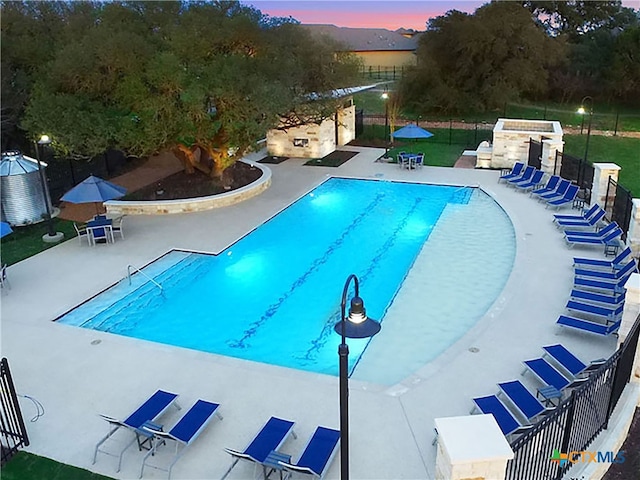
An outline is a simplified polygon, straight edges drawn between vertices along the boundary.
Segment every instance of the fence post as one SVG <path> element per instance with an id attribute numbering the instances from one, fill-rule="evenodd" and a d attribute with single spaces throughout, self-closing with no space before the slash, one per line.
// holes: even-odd
<path id="1" fill-rule="evenodd" d="M 438 442 L 436 460 L 435 478 L 439 480 L 458 480 L 476 478 L 483 478 L 495 480 L 505 480 L 507 461 L 513 458 L 514 454 L 493 416 L 483 414 L 456 417 L 436 418 L 435 423 Z"/>
<path id="2" fill-rule="evenodd" d="M 594 175 L 591 193 L 591 201 L 590 205 L 598 204 L 601 206 L 607 205 L 611 200 L 611 205 L 613 205 L 613 199 L 609 199 L 607 196 L 607 192 L 610 178 L 617 182 L 619 171 L 621 167 L 612 163 L 594 163 Z M 615 198 L 615 192 L 611 192 Z"/>

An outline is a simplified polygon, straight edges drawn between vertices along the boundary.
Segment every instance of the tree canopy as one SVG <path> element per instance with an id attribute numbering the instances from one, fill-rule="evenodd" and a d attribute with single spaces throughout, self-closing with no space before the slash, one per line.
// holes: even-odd
<path id="1" fill-rule="evenodd" d="M 46 132 L 54 138 L 56 149 L 68 154 L 92 156 L 114 147 L 142 157 L 166 149 L 174 151 L 190 170 L 196 168 L 217 176 L 270 128 L 276 127 L 283 116 L 290 120 L 293 112 L 303 111 L 315 118 L 326 118 L 335 112 L 336 101 L 326 100 L 309 103 L 309 93 L 356 85 L 358 64 L 353 56 L 335 53 L 335 45 L 312 37 L 291 20 L 267 17 L 254 9 L 232 1 L 207 2 L 11 2 L 2 4 L 3 122 L 5 95 L 15 99 L 6 114 L 23 118 L 20 126 L 34 136 Z"/>

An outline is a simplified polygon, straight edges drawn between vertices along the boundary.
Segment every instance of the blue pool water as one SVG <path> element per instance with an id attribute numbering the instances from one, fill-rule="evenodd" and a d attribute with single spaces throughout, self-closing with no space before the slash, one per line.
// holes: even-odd
<path id="1" fill-rule="evenodd" d="M 340 317 L 340 301 L 344 282 L 351 272 L 358 276 L 368 315 L 383 321 L 383 330 L 394 328 L 384 321 L 385 314 L 419 253 L 429 248 L 429 236 L 444 219 L 465 212 L 473 218 L 474 211 L 482 211 L 484 228 L 494 230 L 495 219 L 513 246 L 509 263 L 502 262 L 493 290 L 473 314 L 477 319 L 485 312 L 502 288 L 511 269 L 515 247 L 512 227 L 503 211 L 479 189 L 369 180 L 331 178 L 218 255 L 173 251 L 143 269 L 145 275 L 133 273 L 131 285 L 124 280 L 58 319 L 62 323 L 213 353 L 304 370 L 337 375 L 337 347 L 341 339 L 332 329 Z M 370 340 L 349 340 L 351 369 L 359 361 Z M 443 340 L 447 347 L 470 327 L 463 321 L 460 329 L 448 324 L 452 333 Z M 162 285 L 162 291 L 154 284 L 147 277 Z M 443 293 L 429 292 L 437 298 Z M 447 252 L 433 252 L 439 256 Z M 390 378 L 386 382 L 402 380 Z"/>

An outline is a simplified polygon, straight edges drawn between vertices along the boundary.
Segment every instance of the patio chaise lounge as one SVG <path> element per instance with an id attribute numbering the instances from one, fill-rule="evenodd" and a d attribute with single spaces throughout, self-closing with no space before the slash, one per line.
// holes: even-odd
<path id="1" fill-rule="evenodd" d="M 334 429 L 318 426 L 313 434 L 296 464 L 279 461 L 280 466 L 288 472 L 306 474 L 322 479 L 329 467 L 336 453 L 340 438 L 340 432 Z"/>
<path id="2" fill-rule="evenodd" d="M 576 377 L 582 374 L 589 373 L 603 365 L 607 361 L 604 359 L 598 359 L 586 364 L 579 359 L 561 344 L 555 344 L 542 347 L 546 355 L 550 356 L 553 360 L 574 377 Z"/>
<path id="3" fill-rule="evenodd" d="M 507 184 L 515 186 L 522 183 L 525 183 L 531 180 L 536 170 L 534 166 L 527 166 L 521 175 L 511 179 L 507 179 Z"/>
<path id="4" fill-rule="evenodd" d="M 546 192 L 539 192 L 535 191 L 531 194 L 535 195 L 538 200 L 546 201 L 550 199 L 557 198 L 561 198 L 566 192 L 571 185 L 570 181 L 565 179 L 561 179 L 557 186 L 555 190 L 550 191 Z"/>
<path id="5" fill-rule="evenodd" d="M 632 252 L 630 247 L 627 247 L 619 253 L 613 260 L 603 260 L 579 257 L 574 257 L 574 267 L 579 268 L 589 267 L 613 270 L 617 270 L 621 268 L 622 264 L 631 256 Z"/>
<path id="6" fill-rule="evenodd" d="M 619 227 L 616 222 L 611 222 L 602 228 L 596 231 L 590 232 L 591 231 L 573 230 L 565 230 L 564 232 L 565 236 L 576 236 L 592 238 L 602 238 L 612 231 Z"/>
<path id="7" fill-rule="evenodd" d="M 570 294 L 571 299 L 584 300 L 595 303 L 599 303 L 609 305 L 617 305 L 625 301 L 625 291 L 617 293 L 610 294 L 602 293 L 598 293 L 576 289 L 573 289 Z"/>
<path id="8" fill-rule="evenodd" d="M 576 244 L 587 245 L 605 246 L 612 245 L 619 245 L 619 239 L 623 233 L 620 228 L 615 228 L 603 237 L 596 237 L 572 235 L 568 235 L 564 238 L 571 248 Z"/>
<path id="9" fill-rule="evenodd" d="M 266 475 L 266 469 L 264 463 L 270 453 L 274 450 L 278 450 L 290 434 L 296 437 L 293 428 L 295 422 L 282 419 L 275 417 L 271 417 L 262 428 L 246 448 L 242 452 L 225 447 L 225 451 L 234 457 L 232 464 L 222 477 L 222 480 L 224 480 L 240 460 L 246 460 L 252 462 L 256 465 L 262 465 Z"/>
<path id="10" fill-rule="evenodd" d="M 530 370 L 544 383 L 555 388 L 559 391 L 577 386 L 588 379 L 586 378 L 575 379 L 577 378 L 570 379 L 565 376 L 543 358 L 530 359 L 523 362 L 529 370 Z"/>
<path id="11" fill-rule="evenodd" d="M 513 183 L 516 187 L 526 192 L 534 188 L 542 183 L 544 175 L 544 172 L 539 170 L 535 170 L 532 177 L 529 181 L 523 182 Z"/>
<path id="12" fill-rule="evenodd" d="M 515 434 L 523 433 L 532 427 L 532 425 L 522 425 L 514 416 L 497 396 L 493 395 L 488 396 L 473 398 L 475 406 L 472 412 L 477 408 L 480 411 L 485 414 L 492 414 L 505 437 Z"/>
<path id="13" fill-rule="evenodd" d="M 571 311 L 585 313 L 589 315 L 609 321 L 613 321 L 619 318 L 623 312 L 624 304 L 622 303 L 612 307 L 604 306 L 600 306 L 574 300 L 569 300 L 566 305 L 566 309 Z"/>
<path id="14" fill-rule="evenodd" d="M 561 177 L 556 175 L 552 175 L 549 179 L 544 187 L 539 188 L 535 188 L 530 191 L 530 196 L 534 195 L 534 194 L 538 196 L 550 193 L 550 192 L 554 192 L 557 187 L 562 179 Z"/>
<path id="15" fill-rule="evenodd" d="M 498 179 L 499 183 L 501 179 L 506 181 L 520 177 L 525 167 L 524 163 L 520 162 L 515 162 L 513 167 L 510 172 L 500 176 Z"/>
<path id="16" fill-rule="evenodd" d="M 595 204 L 589 208 L 585 210 L 580 214 L 554 214 L 554 222 L 563 221 L 576 221 L 580 222 L 585 221 L 596 213 L 601 207 L 597 204 Z"/>
<path id="17" fill-rule="evenodd" d="M 624 265 L 618 270 L 612 272 L 608 272 L 600 270 L 582 269 L 575 269 L 575 277 L 586 277 L 609 280 L 618 280 L 630 274 L 639 271 L 635 260 L 632 259 Z"/>
<path id="18" fill-rule="evenodd" d="M 557 209 L 562 206 L 568 205 L 574 201 L 580 188 L 576 185 L 570 185 L 565 193 L 560 197 L 555 197 L 547 200 L 545 208 L 551 207 L 555 207 Z"/>
<path id="19" fill-rule="evenodd" d="M 504 394 L 527 420 L 531 421 L 538 416 L 549 412 L 554 409 L 551 407 L 546 407 L 518 380 L 515 380 L 507 382 L 499 383 L 498 385 Z"/>
<path id="20" fill-rule="evenodd" d="M 606 212 L 598 206 L 595 213 L 591 214 L 584 220 L 564 220 L 560 219 L 556 221 L 558 227 L 566 230 L 573 228 L 597 228 L 597 226 L 604 218 Z"/>
<path id="21" fill-rule="evenodd" d="M 630 274 L 623 277 L 616 281 L 596 280 L 583 277 L 578 277 L 574 278 L 574 287 L 581 289 L 587 289 L 600 291 L 612 294 L 619 293 L 625 291 L 624 286 Z"/>
<path id="22" fill-rule="evenodd" d="M 142 429 L 151 437 L 152 446 L 143 459 L 140 472 L 140 478 L 142 478 L 145 466 L 156 469 L 168 472 L 168 479 L 171 475 L 172 469 L 175 464 L 185 452 L 188 446 L 191 445 L 212 419 L 214 415 L 218 416 L 222 421 L 222 417 L 217 411 L 219 404 L 213 403 L 203 400 L 198 400 L 191 408 L 168 432 L 160 431 L 152 426 L 147 426 L 143 425 Z M 175 442 L 175 454 L 167 468 L 147 463 L 150 456 L 155 456 L 158 446 L 162 445 L 170 440 Z"/>
<path id="23" fill-rule="evenodd" d="M 178 395 L 173 393 L 167 392 L 162 390 L 158 390 L 128 417 L 122 421 L 116 419 L 105 415 L 100 415 L 103 419 L 107 421 L 111 427 L 109 433 L 98 442 L 95 448 L 93 462 L 95 465 L 98 452 L 119 458 L 117 471 L 120 471 L 123 453 L 136 441 L 140 442 L 140 430 L 145 423 L 153 421 L 168 409 L 173 403 L 179 409 L 180 407 L 175 403 Z M 121 428 L 123 427 L 130 430 L 132 438 L 119 453 L 113 453 L 106 450 L 102 450 L 99 448 Z"/>
<path id="24" fill-rule="evenodd" d="M 561 315 L 558 319 L 556 323 L 560 325 L 604 336 L 606 336 L 616 332 L 620 326 L 622 320 L 620 319 L 613 323 L 603 324 L 582 319 Z"/>

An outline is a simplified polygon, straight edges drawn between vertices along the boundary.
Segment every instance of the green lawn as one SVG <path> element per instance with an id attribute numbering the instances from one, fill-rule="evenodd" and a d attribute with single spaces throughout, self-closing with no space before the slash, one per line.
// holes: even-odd
<path id="1" fill-rule="evenodd" d="M 0 246 L 0 256 L 3 264 L 11 265 L 27 258 L 56 245 L 43 242 L 42 236 L 48 232 L 47 222 L 42 222 L 37 224 L 20 227 L 13 227 L 13 233 L 2 238 Z M 55 230 L 64 233 L 65 237 L 63 241 L 76 236 L 72 222 L 55 218 L 54 221 Z"/>
<path id="2" fill-rule="evenodd" d="M 614 163 L 620 166 L 619 183 L 638 197 L 640 197 L 640 139 L 632 138 L 610 137 L 590 135 L 588 161 L 592 163 Z M 586 134 L 584 135 L 564 135 L 564 152 L 579 158 L 584 158 L 586 142 Z"/>
<path id="3" fill-rule="evenodd" d="M 2 480 L 109 480 L 110 477 L 103 476 L 86 470 L 61 463 L 25 452 L 19 452 L 16 456 L 9 461 L 2 469 L 1 476 Z"/>

